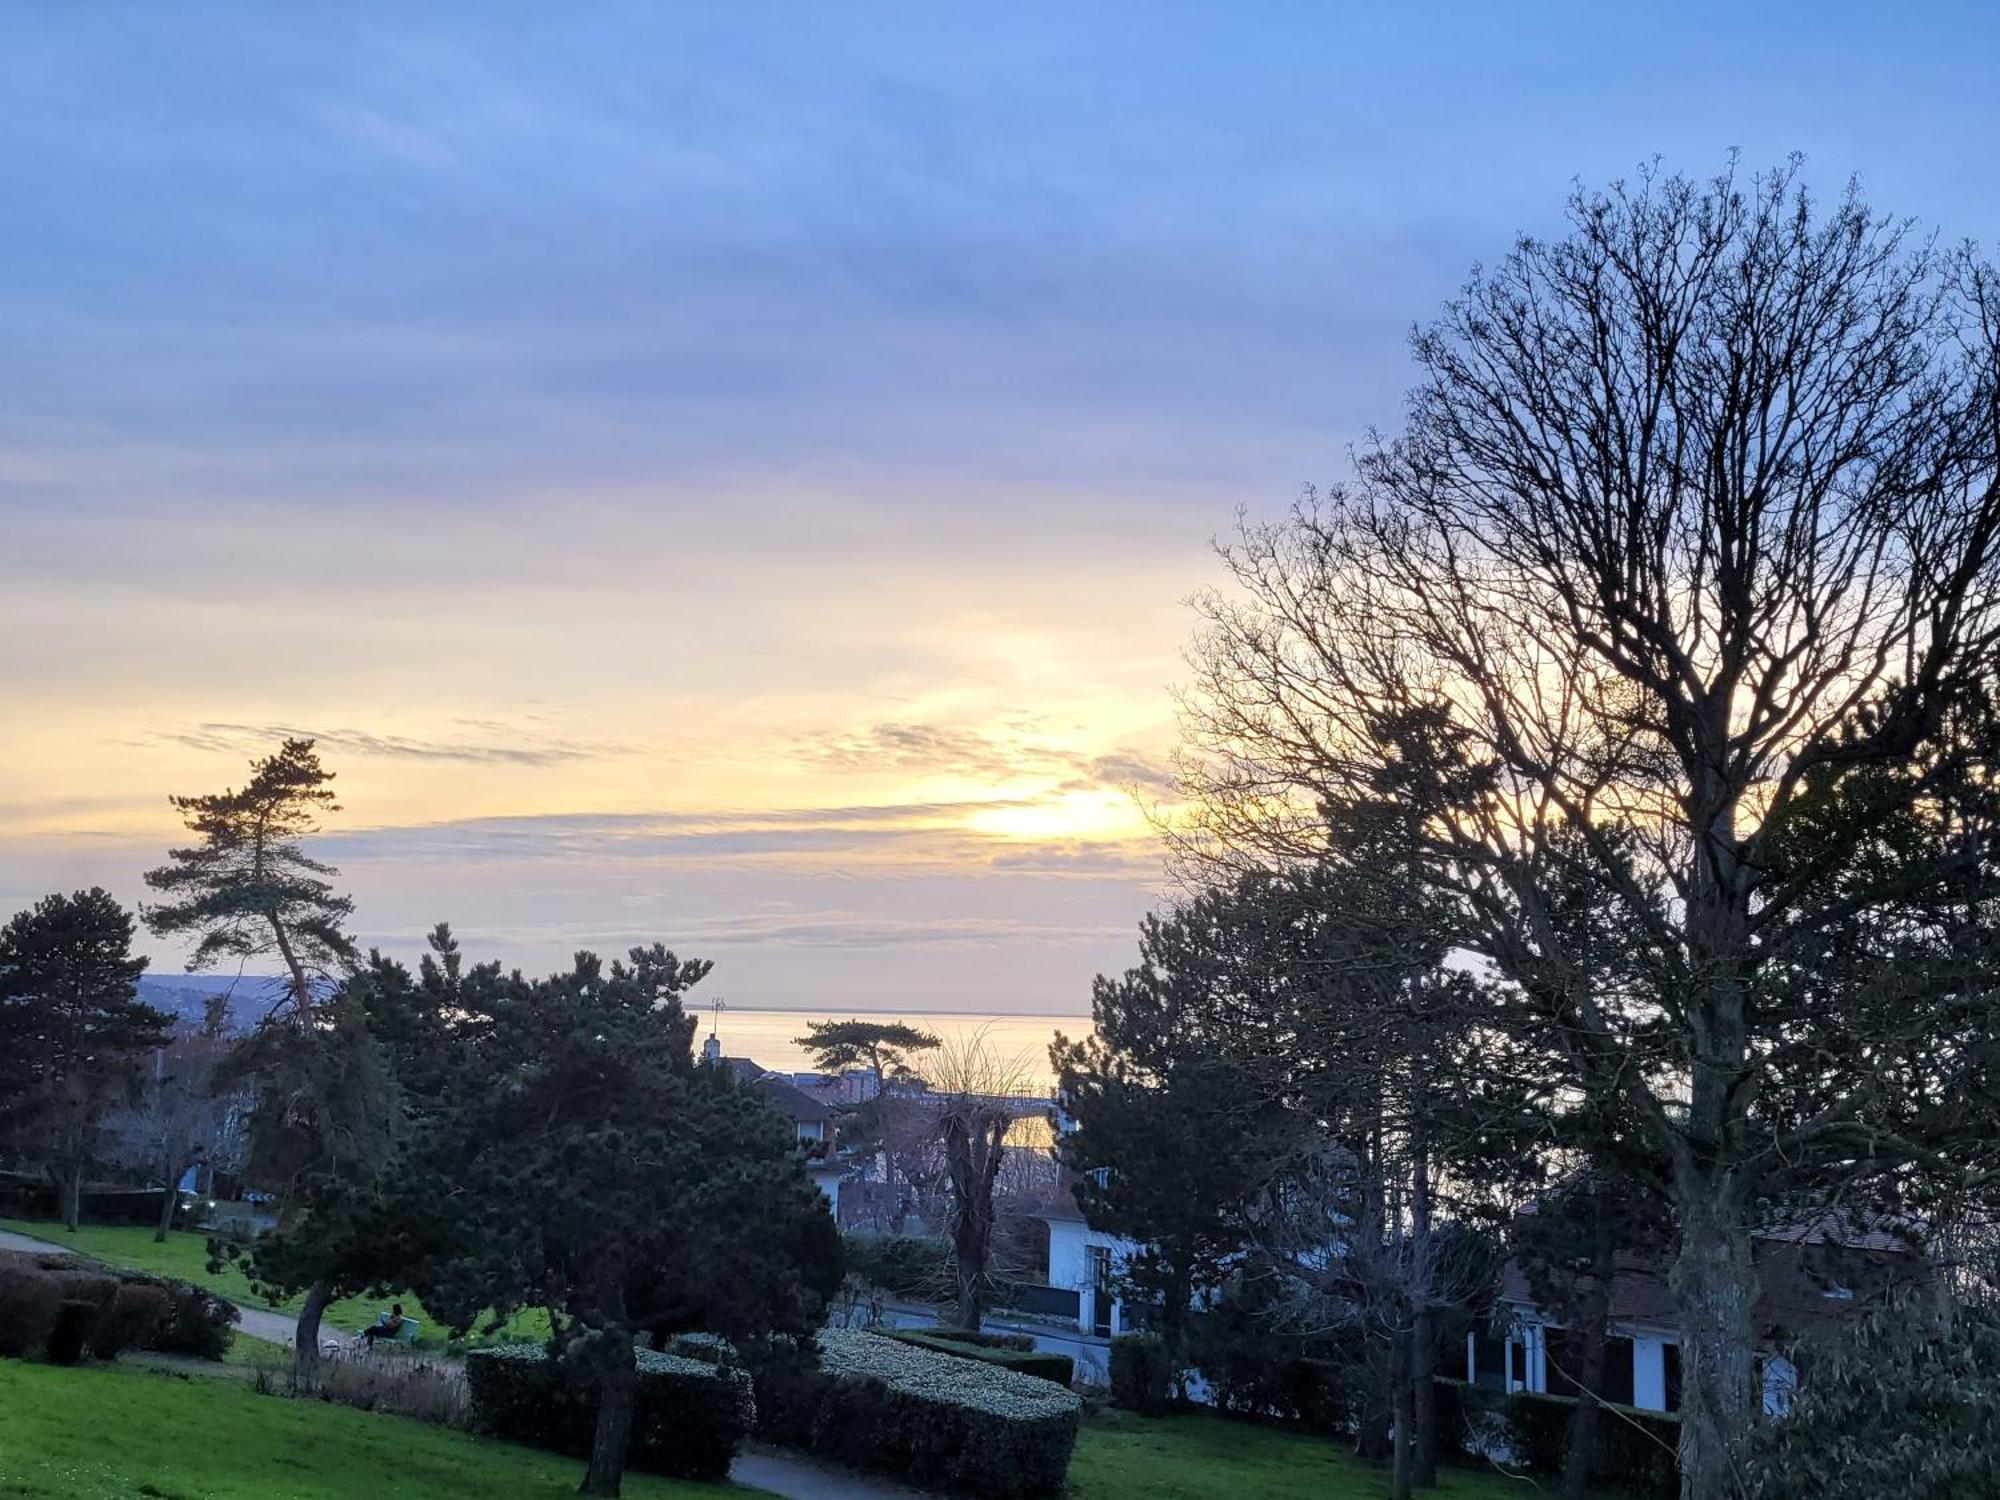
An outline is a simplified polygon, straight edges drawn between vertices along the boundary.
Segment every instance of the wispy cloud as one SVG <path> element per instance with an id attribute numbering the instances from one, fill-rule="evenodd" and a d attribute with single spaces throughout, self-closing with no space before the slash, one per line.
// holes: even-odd
<path id="1" fill-rule="evenodd" d="M 179 731 L 163 731 L 151 737 L 153 741 L 177 744 L 198 750 L 251 755 L 268 752 L 286 738 L 310 738 L 329 749 L 355 755 L 401 760 L 525 766 L 543 766 L 602 758 L 627 752 L 618 744 L 549 738 L 489 720 L 463 721 L 467 727 L 484 731 L 484 738 L 442 739 L 377 733 L 359 729 L 274 723 L 257 724 L 206 722 Z"/>
<path id="2" fill-rule="evenodd" d="M 996 733 L 960 726 L 887 721 L 856 730 L 810 737 L 800 743 L 799 758 L 810 764 L 843 771 L 901 771 L 999 781 L 1038 778 L 1056 779 L 1059 790 L 1136 789 L 1164 794 L 1174 786 L 1171 768 L 1164 762 L 1129 748 L 1094 755 L 1045 741 L 1034 720 L 1021 720 Z"/>

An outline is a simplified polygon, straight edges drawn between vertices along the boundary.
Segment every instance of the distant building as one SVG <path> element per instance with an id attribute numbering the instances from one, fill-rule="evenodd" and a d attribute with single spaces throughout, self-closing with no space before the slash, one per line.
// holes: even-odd
<path id="1" fill-rule="evenodd" d="M 754 1088 L 775 1111 L 791 1122 L 795 1137 L 806 1157 L 808 1172 L 827 1201 L 829 1212 L 837 1212 L 841 1180 L 849 1174 L 849 1164 L 839 1158 L 834 1137 L 836 1113 L 830 1106 L 801 1087 L 794 1076 L 766 1069 L 752 1060 L 724 1057 L 718 1035 L 711 1034 L 703 1044 L 703 1063 L 726 1068 L 737 1082 Z M 818 1082 L 819 1074 L 796 1075 Z"/>

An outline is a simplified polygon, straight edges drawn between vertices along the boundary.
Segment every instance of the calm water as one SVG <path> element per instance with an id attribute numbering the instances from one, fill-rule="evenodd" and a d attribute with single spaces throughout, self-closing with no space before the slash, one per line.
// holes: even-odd
<path id="1" fill-rule="evenodd" d="M 999 1058 L 1020 1058 L 1028 1075 L 1045 1084 L 1050 1078 L 1047 1053 L 1050 1040 L 1059 1031 L 1073 1039 L 1091 1031 L 1090 1017 L 1023 1016 L 968 1013 L 911 1014 L 902 1012 L 753 1009 L 725 1008 L 720 1019 L 720 1035 L 726 1056 L 751 1058 L 766 1068 L 783 1071 L 812 1070 L 813 1061 L 794 1039 L 804 1034 L 808 1021 L 849 1018 L 910 1024 L 938 1035 L 948 1042 L 963 1042 L 984 1028 L 984 1043 L 989 1052 Z M 707 1037 L 715 1018 L 703 1009 L 696 1047 Z"/>

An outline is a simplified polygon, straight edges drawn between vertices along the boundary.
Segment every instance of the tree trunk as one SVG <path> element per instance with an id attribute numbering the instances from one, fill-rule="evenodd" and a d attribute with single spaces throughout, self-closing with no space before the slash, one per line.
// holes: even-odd
<path id="1" fill-rule="evenodd" d="M 590 1462 L 578 1492 L 588 1496 L 611 1497 L 619 1496 L 630 1433 L 636 1375 L 636 1360 L 629 1341 L 609 1359 L 600 1384 L 598 1410 Z"/>
<path id="2" fill-rule="evenodd" d="M 63 1202 L 62 1209 L 63 1221 L 68 1232 L 77 1233 L 80 1223 L 80 1207 L 83 1166 L 81 1159 L 73 1159 L 66 1165 L 63 1184 Z"/>
<path id="3" fill-rule="evenodd" d="M 947 1162 L 954 1191 L 953 1244 L 956 1289 L 955 1324 L 974 1332 L 981 1326 L 987 1289 L 986 1274 L 993 1220 L 993 1188 L 1004 1152 L 993 1136 L 995 1127 L 983 1111 L 973 1110 L 946 1118 L 944 1134 Z M 1004 1133 L 1005 1121 L 997 1128 Z"/>
<path id="4" fill-rule="evenodd" d="M 1408 1329 L 1399 1329 L 1394 1333 L 1390 1363 L 1390 1402 L 1392 1455 L 1391 1500 L 1411 1500 L 1413 1481 L 1413 1409 L 1410 1352 L 1412 1339 Z"/>
<path id="5" fill-rule="evenodd" d="M 1425 1309 L 1416 1313 L 1410 1335 L 1409 1366 L 1411 1452 L 1410 1465 L 1412 1486 L 1420 1490 L 1437 1486 L 1437 1449 L 1438 1441 L 1434 1379 L 1435 1371 L 1435 1332 L 1433 1315 Z"/>
<path id="6" fill-rule="evenodd" d="M 320 1280 L 312 1284 L 308 1291 L 296 1324 L 293 1360 L 293 1381 L 295 1389 L 308 1390 L 315 1384 L 320 1356 L 319 1336 L 323 1312 L 331 1299 L 331 1286 L 326 1280 Z"/>
<path id="7" fill-rule="evenodd" d="M 1602 1389 L 1606 1365 L 1606 1344 L 1610 1299 L 1616 1267 L 1616 1217 L 1601 1196 L 1592 1200 L 1590 1288 L 1570 1324 L 1584 1339 L 1581 1365 L 1574 1377 L 1580 1394 L 1569 1424 L 1561 1484 L 1561 1500 L 1584 1500 L 1590 1474 L 1595 1465 L 1599 1422 L 1598 1394 Z"/>
<path id="8" fill-rule="evenodd" d="M 178 1198 L 178 1184 L 181 1174 L 176 1163 L 168 1161 L 163 1206 L 154 1238 L 155 1243 L 165 1243 L 168 1239 Z"/>
<path id="9" fill-rule="evenodd" d="M 1748 1233 L 1721 1187 L 1711 1184 L 1707 1193 L 1680 1192 L 1680 1239 L 1670 1282 L 1680 1328 L 1682 1360 L 1681 1500 L 1730 1500 L 1738 1493 L 1739 1461 L 1755 1418 L 1753 1306 L 1757 1290 Z"/>

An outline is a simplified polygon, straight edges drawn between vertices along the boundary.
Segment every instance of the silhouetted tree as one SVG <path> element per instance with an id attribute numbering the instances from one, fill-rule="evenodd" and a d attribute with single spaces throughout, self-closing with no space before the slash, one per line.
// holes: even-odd
<path id="1" fill-rule="evenodd" d="M 1415 863 L 1428 887 L 1455 904 L 1460 941 L 1517 987 L 1517 1024 L 1577 1088 L 1667 1160 L 1678 1247 L 1671 1282 L 1684 1359 L 1681 1468 L 1687 1500 L 1732 1495 L 1755 1411 L 1751 1222 L 1774 1173 L 1856 1185 L 1909 1168 L 1962 1177 L 1991 1142 L 1951 1131 L 1945 1101 L 1982 1090 L 1980 1054 L 1954 1045 L 1991 998 L 1968 968 L 1952 983 L 1897 984 L 1888 931 L 1928 896 L 1954 905 L 1960 930 L 1984 920 L 1975 892 L 1991 867 L 1983 822 L 1886 872 L 1854 857 L 1874 829 L 1903 810 L 1933 808 L 1942 782 L 1969 789 L 1962 757 L 1937 751 L 1953 710 L 2000 665 L 2000 300 L 1992 272 L 1965 253 L 1941 253 L 1848 194 L 1823 213 L 1787 169 L 1749 183 L 1658 176 L 1573 198 L 1565 238 L 1523 241 L 1413 341 L 1421 375 L 1403 435 L 1364 452 L 1353 485 L 1302 503 L 1284 524 L 1245 527 L 1225 555 L 1240 595 L 1210 600 L 1187 717 L 1189 787 L 1202 812 L 1182 847 L 1196 861 L 1345 860 L 1344 831 L 1325 814 L 1392 783 L 1420 816 Z M 1634 946 L 1633 985 L 1608 991 L 1572 964 L 1550 911 L 1558 888 L 1592 890 Z M 1897 770 L 1803 861 L 1774 861 L 1774 840 L 1819 788 L 1882 768 Z M 1832 984 L 1812 978 L 1827 945 L 1852 938 L 1875 952 Z"/>
<path id="2" fill-rule="evenodd" d="M 0 931 L 0 1055 L 11 1085 L 0 1099 L 0 1116 L 30 1137 L 59 1186 L 62 1219 L 72 1233 L 79 1227 L 83 1173 L 101 1152 L 102 1123 L 109 1111 L 132 1098 L 143 1054 L 163 1044 L 172 1017 L 136 1001 L 137 981 L 148 961 L 130 952 L 134 920 L 108 892 L 94 888 L 71 895 L 53 894 L 13 917 Z"/>

